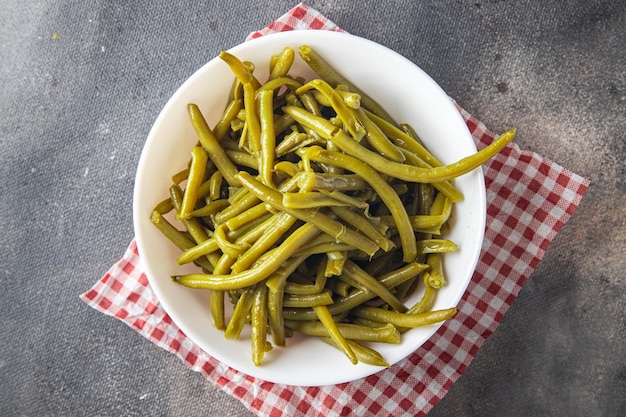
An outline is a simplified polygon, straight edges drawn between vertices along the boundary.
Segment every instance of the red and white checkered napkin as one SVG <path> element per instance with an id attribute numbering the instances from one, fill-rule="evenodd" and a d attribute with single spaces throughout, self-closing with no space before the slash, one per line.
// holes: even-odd
<path id="1" fill-rule="evenodd" d="M 469 365 L 483 343 L 494 331 L 529 275 L 538 265 L 551 241 L 576 209 L 590 181 L 534 153 L 520 150 L 516 145 L 511 144 L 484 166 L 488 201 L 486 233 L 479 262 L 470 284 L 458 307 L 458 314 L 443 325 L 421 348 L 394 366 L 363 379 L 334 386 L 314 387 L 298 387 L 281 385 L 259 380 L 232 369 L 205 353 L 186 337 L 170 319 L 153 293 L 143 272 L 136 245 L 132 242 L 124 255 L 94 287 L 81 296 L 86 303 L 100 311 L 118 318 L 161 347 L 176 355 L 193 370 L 200 372 L 259 415 L 272 416 L 382 415 L 397 416 L 421 416 L 427 413 L 447 392 Z M 303 4 L 299 5 L 263 30 L 250 34 L 252 38 L 279 31 L 310 28 L 332 30 L 341 30 L 318 12 Z M 458 107 L 480 149 L 496 137 L 479 121 Z"/>

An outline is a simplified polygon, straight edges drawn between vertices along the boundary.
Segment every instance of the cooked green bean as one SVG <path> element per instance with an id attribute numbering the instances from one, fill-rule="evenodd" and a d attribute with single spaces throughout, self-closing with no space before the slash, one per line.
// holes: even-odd
<path id="1" fill-rule="evenodd" d="M 340 206 L 346 206 L 347 203 L 334 198 L 329 195 L 318 192 L 300 192 L 296 193 L 282 193 L 282 204 L 289 209 L 302 209 L 319 207 Z"/>
<path id="2" fill-rule="evenodd" d="M 209 238 L 207 231 L 202 226 L 196 218 L 190 217 L 181 221 L 196 243 L 201 243 Z M 183 192 L 178 184 L 172 184 L 170 187 L 170 198 L 172 203 L 178 214 L 182 208 L 183 196 Z"/>
<path id="3" fill-rule="evenodd" d="M 389 209 L 393 217 L 402 241 L 402 248 L 405 262 L 410 262 L 414 260 L 417 254 L 416 249 L 416 241 L 415 236 L 412 230 L 408 215 L 404 206 L 397 194 L 385 179 L 375 170 L 372 167 L 358 159 L 338 152 L 329 151 L 325 150 L 320 147 L 314 146 L 305 151 L 308 158 L 316 161 L 333 165 L 349 170 L 359 175 L 367 182 L 368 182 L 384 202 Z"/>
<path id="4" fill-rule="evenodd" d="M 448 252 L 452 252 L 456 251 L 457 247 L 455 243 L 445 239 L 430 239 L 426 240 L 422 240 L 417 242 L 417 250 L 419 254 L 441 253 Z"/>
<path id="5" fill-rule="evenodd" d="M 358 306 L 350 312 L 358 317 L 376 321 L 382 323 L 389 323 L 395 326 L 412 328 L 425 326 L 441 322 L 450 318 L 456 314 L 457 308 L 452 308 L 437 310 L 416 314 L 409 314 L 396 312 L 375 307 L 365 306 Z"/>
<path id="6" fill-rule="evenodd" d="M 224 290 L 240 289 L 256 284 L 269 276 L 305 242 L 316 235 L 320 231 L 314 225 L 307 223 L 299 228 L 282 242 L 281 245 L 269 251 L 259 261 L 258 265 L 240 273 L 221 275 L 203 274 L 192 274 L 173 276 L 172 280 L 188 287 Z"/>
<path id="7" fill-rule="evenodd" d="M 226 328 L 224 335 L 226 339 L 238 339 L 244 326 L 245 326 L 249 314 L 251 310 L 254 299 L 254 295 L 255 287 L 251 287 L 244 290 L 241 294 L 234 308 L 233 313 Z"/>
<path id="8" fill-rule="evenodd" d="M 346 228 L 340 223 L 334 220 L 314 209 L 287 209 L 282 203 L 282 197 L 280 193 L 265 186 L 255 179 L 249 174 L 245 172 L 239 172 L 238 177 L 240 182 L 259 198 L 268 203 L 277 209 L 288 213 L 317 227 L 324 232 L 361 250 L 369 255 L 373 255 L 378 249 L 378 245 L 369 239 L 355 231 Z"/>
<path id="9" fill-rule="evenodd" d="M 298 48 L 299 54 L 306 63 L 323 79 L 328 82 L 331 86 L 336 87 L 342 84 L 348 86 L 348 89 L 360 95 L 361 99 L 361 105 L 383 118 L 391 123 L 395 123 L 390 115 L 374 100 L 345 77 L 340 74 L 317 52 L 307 45 L 303 45 Z"/>
<path id="10" fill-rule="evenodd" d="M 288 259 L 280 268 L 267 278 L 266 283 L 268 290 L 269 325 L 272 333 L 272 339 L 275 344 L 279 346 L 284 346 L 286 333 L 284 324 L 283 311 L 283 306 L 284 290 L 288 277 L 306 260 L 306 256 L 299 256 L 295 255 Z"/>
<path id="11" fill-rule="evenodd" d="M 336 323 L 336 327 L 343 338 L 353 340 L 369 342 L 378 342 L 394 344 L 400 343 L 400 334 L 395 326 L 388 324 L 375 328 L 347 323 Z M 301 321 L 285 320 L 285 326 L 302 333 L 314 336 L 329 336 L 328 329 L 319 321 Z M 317 307 L 318 309 L 326 307 Z"/>
<path id="12" fill-rule="evenodd" d="M 349 359 L 354 364 L 358 364 L 358 359 L 352 349 L 345 339 L 344 335 L 340 330 L 326 306 L 314 306 L 313 309 L 322 325 L 325 329 L 326 333 L 335 343 L 339 348 Z"/>
<path id="13" fill-rule="evenodd" d="M 301 295 L 308 295 L 321 293 L 326 286 L 327 278 L 324 273 L 325 265 L 320 265 L 317 271 L 314 284 L 303 284 L 292 282 L 286 282 L 283 289 L 286 294 Z M 326 258 L 321 262 L 327 262 Z"/>
<path id="14" fill-rule="evenodd" d="M 430 287 L 437 289 L 441 288 L 446 282 L 442 269 L 441 256 L 439 253 L 433 253 L 428 255 L 427 260 L 427 264 L 431 267 L 425 274 L 425 279 Z"/>
<path id="15" fill-rule="evenodd" d="M 386 253 L 395 247 L 392 241 L 385 236 L 377 227 L 373 225 L 371 221 L 349 208 L 343 207 L 332 207 L 332 212 L 345 222 L 353 226 L 355 229 L 360 231 L 369 238 L 378 244 Z"/>
<path id="16" fill-rule="evenodd" d="M 241 108 L 242 104 L 242 99 L 233 99 L 227 106 L 223 114 L 221 119 L 217 122 L 213 129 L 213 133 L 215 137 L 218 141 L 221 141 L 227 133 L 232 121 L 236 116 Z"/>
<path id="17" fill-rule="evenodd" d="M 364 190 L 368 185 L 366 181 L 356 174 L 348 174 L 338 175 L 303 171 L 298 173 L 298 185 L 303 191 L 320 190 L 355 191 L 360 190 Z"/>
<path id="18" fill-rule="evenodd" d="M 200 208 L 195 210 L 190 213 L 192 217 L 205 217 L 213 215 L 219 212 L 228 206 L 229 206 L 228 200 L 222 199 L 217 199 L 219 200 L 212 201 L 204 206 Z"/>
<path id="19" fill-rule="evenodd" d="M 268 318 L 267 305 L 267 298 L 268 296 L 267 287 L 263 285 L 258 285 L 255 290 L 253 302 L 251 308 L 250 318 L 251 324 L 251 334 L 252 356 L 253 363 L 257 366 L 261 365 L 263 357 L 267 350 L 267 341 L 266 339 Z"/>
<path id="20" fill-rule="evenodd" d="M 225 308 L 224 295 L 224 291 L 215 290 L 211 290 L 210 295 L 210 306 L 211 316 L 215 327 L 220 330 L 226 330 Z"/>
<path id="21" fill-rule="evenodd" d="M 330 290 L 325 290 L 315 294 L 285 294 L 283 300 L 283 306 L 286 307 L 299 307 L 297 308 L 311 307 L 323 305 L 330 305 L 333 301 Z"/>
<path id="22" fill-rule="evenodd" d="M 194 104 L 189 104 L 188 108 L 192 124 L 200 141 L 210 158 L 220 171 L 230 186 L 238 186 L 239 184 L 236 178 L 237 169 L 227 156 L 224 150 L 209 128 L 198 106 Z"/>
<path id="23" fill-rule="evenodd" d="M 239 80 L 242 84 L 249 83 L 257 90 L 262 84 L 256 79 L 252 73 L 251 68 L 232 54 L 223 50 L 219 55 L 222 60 L 228 64 L 234 74 Z"/>
<path id="24" fill-rule="evenodd" d="M 259 103 L 260 125 L 261 129 L 260 134 L 260 152 L 259 175 L 263 183 L 268 186 L 274 187 L 273 172 L 275 158 L 276 136 L 274 128 L 273 101 L 273 91 L 269 90 L 259 90 L 257 97 Z"/>
<path id="25" fill-rule="evenodd" d="M 193 247 L 197 244 L 190 239 L 182 232 L 177 229 L 158 212 L 153 210 L 151 217 L 151 221 L 163 234 L 167 238 L 179 248 L 184 251 Z M 199 258 L 194 261 L 207 271 L 213 271 L 213 265 L 205 258 Z"/>
<path id="26" fill-rule="evenodd" d="M 220 249 L 216 238 L 212 237 L 192 247 L 185 250 L 179 255 L 177 259 L 177 263 L 181 265 L 192 262 L 201 257 L 217 251 Z"/>
<path id="27" fill-rule="evenodd" d="M 281 77 L 285 77 L 288 73 L 294 61 L 295 55 L 293 48 L 289 47 L 285 47 L 276 57 L 272 66 L 269 77 L 270 80 L 275 79 Z"/>
<path id="28" fill-rule="evenodd" d="M 185 169 L 177 173 L 172 176 L 172 182 L 176 184 L 179 184 L 187 179 L 189 174 L 189 168 L 185 168 Z"/>
<path id="29" fill-rule="evenodd" d="M 300 94 L 310 90 L 311 89 L 315 89 L 326 97 L 339 118 L 355 140 L 359 141 L 366 135 L 366 130 L 348 106 L 344 103 L 343 99 L 336 90 L 323 80 L 319 79 L 314 79 L 304 85 L 296 90 L 296 93 Z M 320 114 L 316 117 L 322 117 Z"/>
<path id="30" fill-rule="evenodd" d="M 245 270 L 256 261 L 259 257 L 272 248 L 275 243 L 296 223 L 297 218 L 285 213 L 281 212 L 275 215 L 275 220 L 269 230 L 257 239 L 251 247 L 242 253 L 232 267 L 232 271 L 236 273 L 241 272 Z"/>
<path id="31" fill-rule="evenodd" d="M 366 162 L 380 172 L 402 180 L 413 182 L 435 182 L 449 180 L 469 172 L 481 165 L 501 151 L 515 137 L 515 130 L 511 130 L 501 135 L 490 144 L 479 151 L 452 164 L 427 169 L 391 161 L 383 156 L 364 147 L 350 137 L 344 132 L 333 125 L 327 120 L 321 117 L 315 116 L 300 107 L 287 106 L 282 109 L 298 122 L 313 129 L 323 137 L 334 142 L 347 154 Z"/>
<path id="32" fill-rule="evenodd" d="M 342 276 L 346 276 L 351 280 L 356 282 L 359 286 L 372 292 L 390 305 L 395 310 L 403 312 L 407 310 L 401 301 L 397 299 L 393 293 L 384 285 L 378 280 L 370 275 L 356 264 L 352 261 L 347 261 L 344 267 L 344 270 Z"/>
<path id="33" fill-rule="evenodd" d="M 391 160 L 397 162 L 403 162 L 405 158 L 404 154 L 399 150 L 373 121 L 366 114 L 363 109 L 358 108 L 352 110 L 360 124 L 366 129 L 366 137 L 370 145 L 382 155 Z"/>
<path id="34" fill-rule="evenodd" d="M 245 127 L 247 134 L 246 138 L 249 148 L 246 148 L 245 144 L 239 145 L 243 148 L 248 150 L 252 155 L 257 156 L 259 155 L 261 148 L 261 128 L 260 121 L 258 116 L 256 100 L 256 88 L 250 83 L 244 83 L 243 87 L 244 95 Z"/>
<path id="35" fill-rule="evenodd" d="M 168 213 L 174 209 L 173 202 L 172 204 L 171 198 L 166 198 L 168 199 L 163 200 L 156 205 L 152 211 L 156 211 L 162 215 L 164 215 Z"/>
<path id="36" fill-rule="evenodd" d="M 335 315 L 348 311 L 376 297 L 376 294 L 371 291 L 362 289 L 358 289 L 345 296 L 337 299 L 329 308 L 332 314 Z M 428 265 L 416 263 L 410 263 L 398 269 L 383 275 L 378 279 L 386 288 L 390 289 L 415 276 L 428 268 Z M 291 320 L 314 320 L 315 316 L 311 310 L 303 309 L 290 309 L 286 308 L 284 311 L 285 318 Z"/>
<path id="37" fill-rule="evenodd" d="M 191 164 L 189 169 L 189 173 L 186 186 L 184 192 L 181 207 L 177 214 L 177 218 L 181 220 L 189 219 L 198 199 L 198 191 L 200 186 L 204 180 L 204 176 L 208 159 L 208 156 L 205 150 L 201 147 L 195 146 L 192 150 Z"/>
<path id="38" fill-rule="evenodd" d="M 356 356 L 359 362 L 360 362 L 375 366 L 387 367 L 391 366 L 389 364 L 380 353 L 373 349 L 363 345 L 355 340 L 347 340 L 347 343 L 350 347 Z M 339 349 L 339 348 L 332 338 L 328 337 L 319 337 L 319 339 L 326 343 Z"/>

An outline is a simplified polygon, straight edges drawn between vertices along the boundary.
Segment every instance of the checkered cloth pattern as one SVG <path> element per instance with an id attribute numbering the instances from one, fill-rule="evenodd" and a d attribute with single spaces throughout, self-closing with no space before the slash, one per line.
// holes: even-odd
<path id="1" fill-rule="evenodd" d="M 156 298 L 143 271 L 134 239 L 122 258 L 89 290 L 81 295 L 82 300 L 97 310 L 122 320 L 152 342 L 174 354 L 193 370 L 198 372 L 236 398 L 252 411 L 263 416 L 327 416 L 332 415 L 423 416 L 446 394 L 452 385 L 465 371 L 486 339 L 494 332 L 527 278 L 539 263 L 552 240 L 577 208 L 589 184 L 588 180 L 535 153 L 521 150 L 513 143 L 483 166 L 487 190 L 487 221 L 485 237 L 479 262 L 468 288 L 459 304 L 456 316 L 446 322 L 422 347 L 395 365 L 363 379 L 333 386 L 313 387 L 286 386 L 263 381 L 234 370 L 202 351 L 173 323 Z M 302 3 L 264 29 L 250 34 L 249 39 L 280 31 L 310 28 L 330 30 L 342 30 L 318 12 Z M 486 146 L 495 138 L 494 133 L 456 104 L 479 148 Z"/>

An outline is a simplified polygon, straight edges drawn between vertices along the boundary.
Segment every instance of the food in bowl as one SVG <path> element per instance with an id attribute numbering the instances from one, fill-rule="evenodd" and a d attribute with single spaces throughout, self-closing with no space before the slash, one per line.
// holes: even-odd
<path id="1" fill-rule="evenodd" d="M 331 67 L 314 48 L 302 43 L 297 49 L 287 45 L 269 62 L 269 74 L 262 83 L 251 68 L 260 66 L 225 51 L 219 56 L 235 75 L 225 108 L 211 128 L 200 106 L 191 100 L 186 103 L 188 121 L 195 134 L 188 167 L 181 166 L 168 185 L 170 196 L 152 207 L 152 223 L 182 251 L 176 258 L 178 265 L 198 264 L 196 270 L 169 272 L 174 282 L 208 293 L 209 307 L 214 327 L 223 330 L 227 339 L 238 339 L 245 327 L 250 322 L 251 360 L 258 368 L 270 346 L 288 346 L 287 335 L 293 332 L 310 334 L 338 348 L 352 363 L 363 362 L 373 366 L 389 366 L 385 357 L 369 346 L 369 342 L 401 343 L 401 334 L 413 327 L 441 322 L 455 314 L 454 306 L 433 310 L 436 292 L 445 282 L 441 258 L 457 249 L 455 242 L 438 236 L 449 227 L 454 204 L 464 199 L 451 180 L 473 170 L 511 141 L 513 131 L 501 136 L 491 146 L 446 165 L 439 162 L 422 144 L 411 126 L 399 124 L 379 105 Z M 292 70 L 296 51 L 318 75 L 302 79 Z M 420 287 L 422 294 L 408 304 L 405 295 L 414 295 Z M 235 306 L 227 318 L 228 300 Z"/>

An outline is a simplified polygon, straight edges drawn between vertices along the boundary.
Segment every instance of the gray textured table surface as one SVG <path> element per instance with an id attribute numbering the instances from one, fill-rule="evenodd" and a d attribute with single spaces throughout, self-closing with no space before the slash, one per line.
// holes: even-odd
<path id="1" fill-rule="evenodd" d="M 0 214 L 2 220 L 0 302 L 0 415 L 52 416 L 85 415 L 243 416 L 251 414 L 238 402 L 120 322 L 89 308 L 77 298 L 101 277 L 122 254 L 133 235 L 131 212 L 134 173 L 146 135 L 165 101 L 187 77 L 221 50 L 240 43 L 248 33 L 262 27 L 297 4 L 290 1 L 68 1 L 4 1 L 0 7 L 0 164 L 1 175 Z M 557 237 L 498 328 L 482 348 L 471 366 L 428 416 L 621 416 L 626 408 L 625 228 L 626 210 L 626 6 L 623 0 L 520 1 L 330 1 L 307 2 L 344 29 L 386 45 L 414 61 L 439 82 L 448 94 L 497 133 L 516 126 L 518 143 L 592 180 L 591 186 L 577 212 Z"/>

